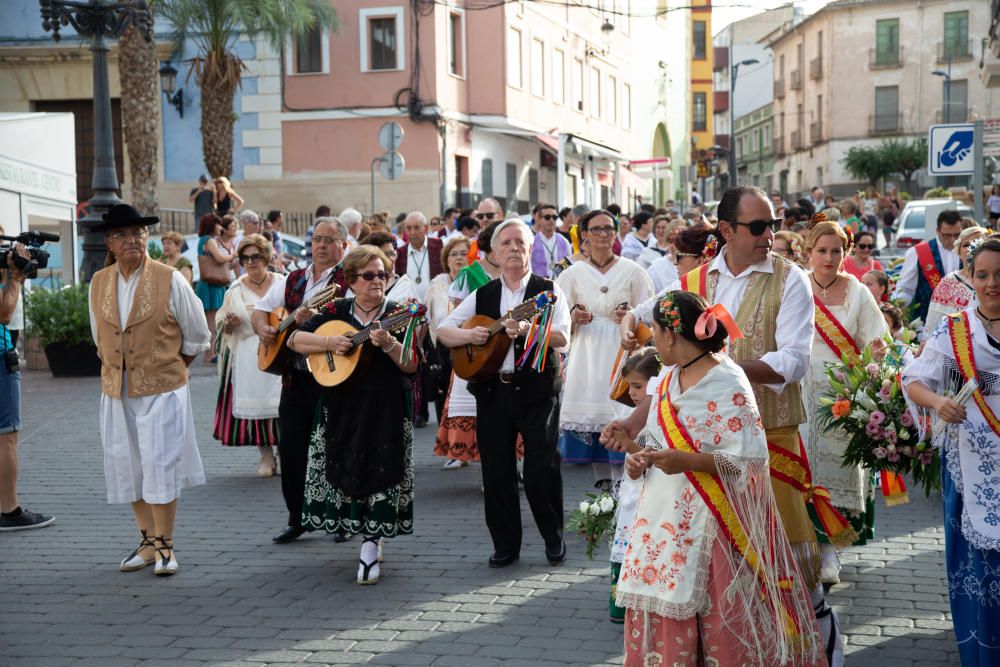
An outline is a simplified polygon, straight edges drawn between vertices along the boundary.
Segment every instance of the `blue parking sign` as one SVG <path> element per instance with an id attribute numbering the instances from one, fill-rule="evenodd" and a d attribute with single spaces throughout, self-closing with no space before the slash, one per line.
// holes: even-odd
<path id="1" fill-rule="evenodd" d="M 929 152 L 928 161 L 928 172 L 933 175 L 966 175 L 973 174 L 975 170 L 974 157 L 975 127 L 973 123 L 934 125 L 930 127 L 928 139 Z"/>

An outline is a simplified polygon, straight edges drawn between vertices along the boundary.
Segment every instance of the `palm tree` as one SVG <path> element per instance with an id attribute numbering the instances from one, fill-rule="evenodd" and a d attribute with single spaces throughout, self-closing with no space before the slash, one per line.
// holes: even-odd
<path id="1" fill-rule="evenodd" d="M 138 29 L 133 25 L 128 27 L 119 40 L 119 75 L 121 91 L 121 105 L 124 140 L 129 159 L 129 174 L 131 182 L 132 204 L 144 215 L 153 215 L 158 207 L 156 193 L 157 178 L 158 126 L 160 89 L 154 39 L 146 40 Z"/>
<path id="2" fill-rule="evenodd" d="M 242 33 L 252 36 L 263 35 L 280 54 L 287 39 L 296 39 L 305 35 L 313 28 L 336 29 L 338 20 L 329 0 L 161 0 L 159 12 L 175 26 L 178 51 L 186 39 L 192 39 L 198 52 L 191 60 L 189 76 L 193 74 L 201 92 L 201 129 L 205 164 L 212 177 L 230 176 L 232 170 L 234 110 L 233 101 L 246 67 L 235 53 L 236 42 Z"/>

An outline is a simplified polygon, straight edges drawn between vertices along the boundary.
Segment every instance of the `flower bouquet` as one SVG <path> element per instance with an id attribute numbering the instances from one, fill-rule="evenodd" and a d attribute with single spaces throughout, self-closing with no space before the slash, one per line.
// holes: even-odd
<path id="1" fill-rule="evenodd" d="M 819 423 L 826 431 L 838 429 L 849 438 L 842 461 L 845 466 L 861 465 L 882 475 L 882 485 L 887 504 L 898 504 L 907 501 L 903 484 L 894 474 L 912 473 L 915 482 L 922 485 L 927 495 L 933 490 L 940 488 L 940 462 L 938 452 L 925 440 L 920 440 L 918 427 L 912 414 L 908 411 L 900 383 L 902 356 L 899 347 L 887 340 L 887 353 L 878 361 L 867 348 L 861 356 L 852 360 L 845 357 L 840 363 L 828 363 L 826 370 L 830 386 L 819 397 L 820 412 Z"/>
<path id="2" fill-rule="evenodd" d="M 587 545 L 586 551 L 588 558 L 593 559 L 594 547 L 602 541 L 609 544 L 615 532 L 615 519 L 617 502 L 613 495 L 609 493 L 596 494 L 588 493 L 586 500 L 580 502 L 578 509 L 574 510 L 567 524 L 570 529 L 585 538 Z"/>

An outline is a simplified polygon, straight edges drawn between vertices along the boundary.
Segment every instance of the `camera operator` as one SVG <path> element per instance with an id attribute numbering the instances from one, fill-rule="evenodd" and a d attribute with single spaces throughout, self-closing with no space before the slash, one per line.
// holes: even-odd
<path id="1" fill-rule="evenodd" d="M 0 366 L 0 531 L 15 531 L 48 526 L 55 522 L 54 517 L 31 512 L 21 507 L 17 498 L 16 487 L 18 468 L 17 442 L 20 425 L 20 377 L 18 359 L 9 325 L 19 302 L 25 275 L 16 265 L 15 256 L 28 260 L 30 256 L 26 247 L 20 243 L 15 243 L 8 255 L 5 267 L 0 267 L 0 281 L 3 285 L 0 295 L 0 352 L 2 359 Z"/>

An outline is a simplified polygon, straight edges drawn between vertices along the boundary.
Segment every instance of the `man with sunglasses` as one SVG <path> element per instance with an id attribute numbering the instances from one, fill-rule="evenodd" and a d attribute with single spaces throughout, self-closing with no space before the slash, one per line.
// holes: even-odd
<path id="1" fill-rule="evenodd" d="M 321 389 L 309 372 L 303 355 L 292 353 L 290 367 L 284 370 L 279 408 L 279 438 L 278 449 L 281 462 L 281 478 L 282 492 L 288 512 L 288 524 L 271 539 L 276 543 L 286 543 L 295 540 L 305 532 L 301 524 L 310 429 L 315 415 L 315 408 Z M 268 324 L 268 314 L 282 307 L 294 315 L 296 323 L 300 325 L 310 319 L 315 312 L 303 306 L 315 295 L 330 285 L 338 284 L 340 296 L 348 291 L 341 262 L 347 248 L 348 230 L 338 218 L 325 216 L 316 219 L 312 239 L 312 263 L 306 268 L 291 272 L 283 283 L 277 282 L 255 305 L 251 324 L 263 344 L 270 344 L 275 340 L 276 330 Z"/>
<path id="2" fill-rule="evenodd" d="M 497 200 L 491 197 L 487 197 L 480 201 L 473 216 L 479 222 L 481 229 L 495 221 L 504 220 L 504 210 Z"/>
<path id="3" fill-rule="evenodd" d="M 903 264 L 892 300 L 900 300 L 911 305 L 909 319 L 919 319 L 925 322 L 934 289 L 943 277 L 959 269 L 960 261 L 955 244 L 962 230 L 961 215 L 958 210 L 944 210 L 939 215 L 936 222 L 936 236 L 908 249 L 905 255 Z"/>
<path id="4" fill-rule="evenodd" d="M 794 263 L 771 252 L 773 238 L 781 223 L 766 192 L 754 186 L 737 186 L 725 191 L 717 210 L 721 250 L 715 259 L 684 276 L 656 296 L 639 305 L 621 321 L 622 345 L 630 349 L 636 347 L 634 332 L 636 320 L 651 324 L 653 306 L 667 291 L 683 289 L 699 293 L 711 304 L 720 303 L 733 316 L 745 337 L 732 342 L 727 353 L 743 369 L 752 385 L 772 460 L 795 461 L 797 478 L 806 479 L 809 464 L 801 458 L 799 426 L 807 421 L 800 385 L 808 367 L 814 331 L 814 302 L 806 273 Z M 772 477 L 772 486 L 782 521 L 799 561 L 800 570 L 812 594 L 812 600 L 831 666 L 843 665 L 843 649 L 835 616 L 826 602 L 819 576 L 818 548 L 815 530 L 807 510 L 803 488 L 792 478 Z M 651 400 L 646 401 L 626 420 L 611 423 L 602 434 L 602 442 L 610 439 L 614 428 L 622 427 L 632 435 L 637 433 L 645 422 Z"/>
<path id="5" fill-rule="evenodd" d="M 557 210 L 553 205 L 545 203 L 539 203 L 534 208 L 532 215 L 534 223 L 535 241 L 532 246 L 531 263 L 532 272 L 536 275 L 548 278 L 553 277 L 553 267 L 564 258 L 572 255 L 570 243 L 561 235 L 556 233 L 556 225 L 559 218 Z"/>

